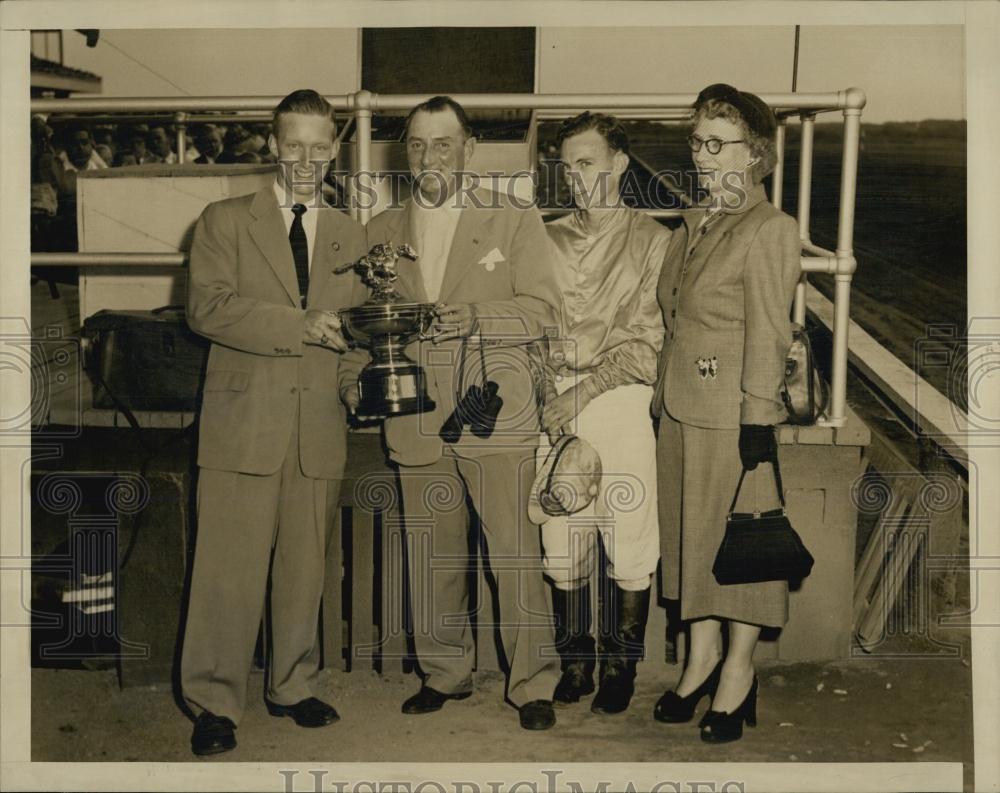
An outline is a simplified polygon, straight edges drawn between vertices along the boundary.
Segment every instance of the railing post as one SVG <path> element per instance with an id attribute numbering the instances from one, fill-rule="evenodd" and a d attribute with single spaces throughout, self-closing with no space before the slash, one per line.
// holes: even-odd
<path id="1" fill-rule="evenodd" d="M 815 115 L 804 113 L 801 116 L 801 133 L 799 167 L 798 209 L 797 213 L 799 226 L 800 240 L 804 243 L 810 242 L 811 185 L 812 179 L 814 126 Z M 807 273 L 803 272 L 796 287 L 794 300 L 793 321 L 804 327 L 806 320 L 806 291 L 808 280 Z"/>
<path id="2" fill-rule="evenodd" d="M 187 114 L 184 112 L 178 112 L 174 114 L 174 119 L 177 131 L 176 138 L 178 163 L 184 164 L 186 157 L 187 140 L 186 131 L 186 124 Z"/>
<path id="3" fill-rule="evenodd" d="M 856 192 L 857 168 L 860 148 L 861 112 L 866 100 L 864 92 L 857 88 L 849 88 L 846 93 L 846 101 L 844 111 L 844 139 L 843 144 L 837 245 L 836 249 L 837 271 L 835 277 L 834 331 L 831 408 L 828 425 L 841 426 L 846 422 L 846 387 L 848 360 L 850 294 L 851 280 L 857 265 L 853 252 L 853 232 Z"/>
<path id="4" fill-rule="evenodd" d="M 774 169 L 772 177 L 772 204 L 777 208 L 781 210 L 783 194 L 783 177 L 785 156 L 786 122 L 785 118 L 779 118 L 777 126 L 776 136 L 777 162 Z"/>
<path id="5" fill-rule="evenodd" d="M 360 191 L 363 179 L 366 186 L 371 186 L 371 169 L 372 165 L 371 144 L 372 93 L 363 89 L 353 95 L 356 128 L 354 154 L 354 167 L 355 189 L 353 193 L 353 204 L 350 208 L 351 216 L 363 224 L 367 224 L 372 215 L 372 208 L 367 205 L 368 197 L 372 195 L 371 190 Z M 364 203 L 359 199 L 362 195 L 366 196 Z"/>

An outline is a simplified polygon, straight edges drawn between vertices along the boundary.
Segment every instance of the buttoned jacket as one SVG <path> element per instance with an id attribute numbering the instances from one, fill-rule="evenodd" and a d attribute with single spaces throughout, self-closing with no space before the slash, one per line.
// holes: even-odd
<path id="1" fill-rule="evenodd" d="M 652 407 L 655 416 L 664 409 L 677 421 L 706 428 L 733 429 L 742 424 L 776 425 L 786 414 L 780 395 L 786 357 L 791 341 L 790 306 L 800 273 L 800 245 L 796 221 L 767 202 L 762 186 L 751 188 L 740 205 L 725 209 L 701 226 L 704 210 L 688 210 L 669 244 L 657 287 L 657 296 L 667 330 L 658 363 L 658 376 Z"/>
<path id="2" fill-rule="evenodd" d="M 346 418 L 337 388 L 340 353 L 303 342 L 304 318 L 289 239 L 272 185 L 256 193 L 212 203 L 203 211 L 194 233 L 188 278 L 187 317 L 190 328 L 212 340 L 200 416 L 198 464 L 207 468 L 263 475 L 277 471 L 286 455 L 296 417 L 298 421 L 300 461 L 304 475 L 332 480 L 341 476 L 345 464 Z M 319 215 L 311 262 L 307 307 L 334 311 L 362 303 L 368 292 L 353 271 L 334 275 L 337 266 L 358 260 L 366 251 L 364 227 L 335 209 L 315 208 Z"/>

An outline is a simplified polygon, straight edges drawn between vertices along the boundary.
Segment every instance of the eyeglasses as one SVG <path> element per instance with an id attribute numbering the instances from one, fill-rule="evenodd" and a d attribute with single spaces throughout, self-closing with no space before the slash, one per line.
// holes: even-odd
<path id="1" fill-rule="evenodd" d="M 703 139 L 695 135 L 688 135 L 687 140 L 688 144 L 692 152 L 696 152 L 700 151 L 703 144 L 710 154 L 715 155 L 719 154 L 724 145 L 735 143 L 747 142 L 743 139 L 726 141 L 716 138 Z"/>

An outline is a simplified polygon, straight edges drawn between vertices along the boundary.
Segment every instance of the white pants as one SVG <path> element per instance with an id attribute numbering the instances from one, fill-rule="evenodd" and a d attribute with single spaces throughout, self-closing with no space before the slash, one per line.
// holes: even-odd
<path id="1" fill-rule="evenodd" d="M 622 589 L 637 591 L 648 587 L 659 558 L 659 540 L 656 477 L 656 447 L 649 407 L 652 396 L 652 386 L 632 384 L 611 389 L 592 400 L 573 422 L 572 431 L 595 448 L 601 458 L 603 473 L 599 492 L 589 506 L 574 515 L 550 517 L 542 526 L 545 571 L 557 588 L 570 590 L 583 585 L 591 577 L 597 556 L 597 540 L 600 535 L 608 562 L 607 575 Z M 590 375 L 562 377 L 556 386 L 561 394 Z M 539 466 L 549 451 L 548 437 L 543 434 L 537 458 Z"/>

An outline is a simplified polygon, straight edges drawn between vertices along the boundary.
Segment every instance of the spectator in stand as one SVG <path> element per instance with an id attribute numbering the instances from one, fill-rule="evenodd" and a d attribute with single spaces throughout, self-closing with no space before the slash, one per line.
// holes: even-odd
<path id="1" fill-rule="evenodd" d="M 63 147 L 58 156 L 63 171 L 57 187 L 58 208 L 52 234 L 58 239 L 59 249 L 73 251 L 77 250 L 76 187 L 78 171 L 106 169 L 108 166 L 95 150 L 93 140 L 88 129 L 81 126 L 71 126 L 62 133 Z"/>
<path id="2" fill-rule="evenodd" d="M 89 130 L 81 126 L 74 126 L 67 129 L 64 134 L 64 148 L 60 154 L 60 158 L 66 171 L 71 172 L 82 170 L 95 170 L 109 167 L 95 150 L 94 141 Z M 75 179 L 72 185 L 75 191 Z"/>
<path id="3" fill-rule="evenodd" d="M 33 116 L 31 122 L 31 251 L 51 251 L 60 249 L 55 236 L 54 226 L 58 207 L 58 196 L 64 176 L 64 169 L 52 146 L 52 130 L 42 116 Z"/>
<path id="4" fill-rule="evenodd" d="M 146 142 L 149 131 L 145 125 L 138 125 L 126 131 L 123 137 L 124 145 L 119 157 L 117 164 L 122 166 L 147 164 L 161 162 L 160 158 L 148 150 Z"/>
<path id="5" fill-rule="evenodd" d="M 150 128 L 147 138 L 147 148 L 157 157 L 159 161 L 170 164 L 178 163 L 178 159 L 176 154 L 172 149 L 171 139 L 163 125 Z"/>
<path id="6" fill-rule="evenodd" d="M 266 143 L 267 137 L 269 133 L 266 124 L 256 124 L 249 127 L 250 132 L 256 137 L 258 137 L 263 141 L 265 141 L 265 145 L 257 152 L 260 156 L 262 163 L 273 163 L 277 161 L 270 151 Z"/>
<path id="7" fill-rule="evenodd" d="M 223 150 L 223 139 L 222 134 L 216 126 L 212 125 L 205 125 L 198 130 L 195 137 L 195 144 L 200 154 L 194 161 L 199 164 L 214 164 Z"/>
<path id="8" fill-rule="evenodd" d="M 267 143 L 266 138 L 251 132 L 247 139 L 238 147 L 240 153 L 249 152 L 261 156 L 263 152 L 267 150 Z"/>
<path id="9" fill-rule="evenodd" d="M 109 166 L 110 168 L 115 159 L 114 152 L 112 148 L 106 144 L 95 144 L 95 150 L 102 160 Z"/>
<path id="10" fill-rule="evenodd" d="M 224 145 L 223 150 L 216 159 L 216 163 L 234 163 L 238 161 L 237 157 L 242 150 L 242 144 L 249 138 L 249 134 L 243 126 L 239 124 L 233 124 L 226 132 L 224 136 Z"/>
<path id="11" fill-rule="evenodd" d="M 116 156 L 115 134 L 113 128 L 109 126 L 100 126 L 93 130 L 92 135 L 94 142 L 94 148 L 102 159 L 109 167 L 115 162 Z"/>

